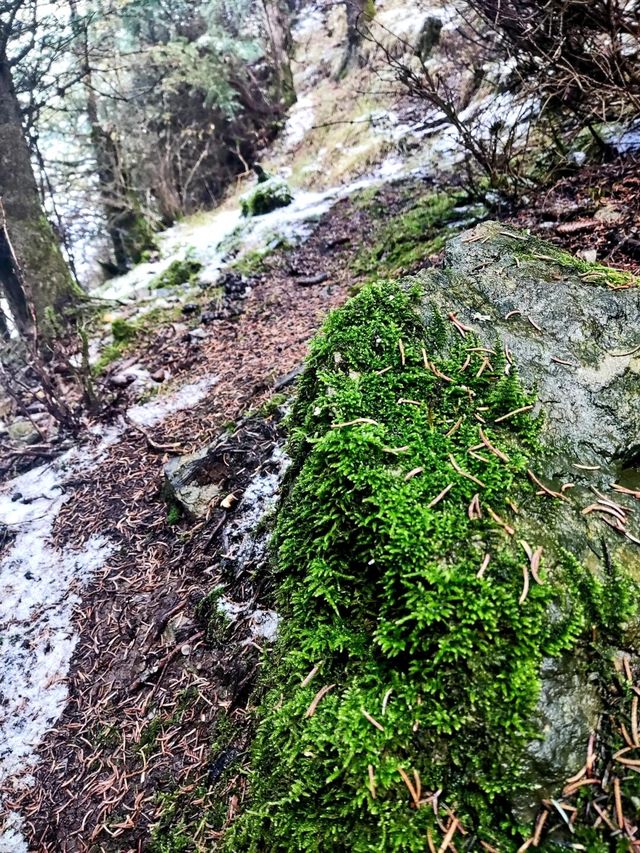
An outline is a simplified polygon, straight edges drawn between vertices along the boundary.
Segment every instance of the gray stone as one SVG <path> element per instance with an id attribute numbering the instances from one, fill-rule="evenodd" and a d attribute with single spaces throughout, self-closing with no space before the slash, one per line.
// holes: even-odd
<path id="1" fill-rule="evenodd" d="M 202 484 L 198 483 L 207 467 L 207 460 L 210 453 L 210 447 L 205 448 L 192 454 L 168 460 L 164 467 L 165 485 L 165 493 L 168 499 L 177 503 L 182 507 L 188 517 L 193 520 L 205 517 L 213 501 L 220 496 L 220 488 L 217 483 L 206 482 Z"/>
<path id="2" fill-rule="evenodd" d="M 14 442 L 25 444 L 37 444 L 41 439 L 40 434 L 32 422 L 26 418 L 17 418 L 9 424 L 8 429 L 9 436 Z"/>
<path id="3" fill-rule="evenodd" d="M 483 343 L 492 347 L 497 337 L 510 350 L 524 384 L 535 389 L 545 414 L 544 440 L 574 463 L 594 462 L 612 468 L 620 461 L 631 462 L 640 452 L 640 350 L 631 352 L 640 345 L 640 289 L 615 290 L 541 257 L 551 248 L 533 238 L 528 239 L 498 223 L 486 222 L 452 240 L 446 248 L 444 271 L 424 273 L 421 278 L 425 285 L 424 319 L 436 309 L 445 317 L 453 311 L 464 324 L 471 326 Z"/>
<path id="4" fill-rule="evenodd" d="M 530 789 L 514 802 L 514 812 L 524 823 L 533 820 L 542 800 L 557 795 L 570 777 L 584 766 L 587 757 L 589 738 L 596 728 L 602 709 L 602 702 L 584 661 L 566 656 L 561 659 L 545 659 L 541 671 L 541 692 L 537 712 L 537 721 L 541 738 L 530 743 L 527 752 L 524 773 L 524 777 L 530 779 Z"/>

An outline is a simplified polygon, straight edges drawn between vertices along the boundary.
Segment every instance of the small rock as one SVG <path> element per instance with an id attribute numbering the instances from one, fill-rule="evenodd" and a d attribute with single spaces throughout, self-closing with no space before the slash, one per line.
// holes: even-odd
<path id="1" fill-rule="evenodd" d="M 25 418 L 17 418 L 8 426 L 8 434 L 13 441 L 25 444 L 34 444 L 40 442 L 40 434 L 32 422 Z"/>
<path id="2" fill-rule="evenodd" d="M 206 339 L 208 337 L 208 333 L 203 329 L 198 328 L 191 330 L 188 334 L 189 338 L 196 340 Z"/>
<path id="3" fill-rule="evenodd" d="M 217 316 L 216 312 L 212 311 L 206 311 L 202 313 L 200 320 L 204 325 L 208 325 L 216 320 Z"/>
<path id="4" fill-rule="evenodd" d="M 595 263 L 597 260 L 597 250 L 593 249 L 587 250 L 581 250 L 577 252 L 577 256 L 590 263 Z"/>
<path id="5" fill-rule="evenodd" d="M 36 401 L 27 406 L 26 411 L 30 414 L 34 414 L 39 413 L 46 412 L 46 406 L 42 403 Z"/>
<path id="6" fill-rule="evenodd" d="M 127 387 L 134 381 L 135 377 L 133 374 L 119 373 L 111 377 L 109 381 L 112 386 L 117 387 Z"/>
<path id="7" fill-rule="evenodd" d="M 621 221 L 624 217 L 623 213 L 611 205 L 605 205 L 597 210 L 594 215 L 594 218 L 598 221 L 607 224 L 614 224 Z"/>
<path id="8" fill-rule="evenodd" d="M 167 377 L 165 369 L 160 369 L 150 374 L 151 379 L 159 383 L 164 382 Z"/>
<path id="9" fill-rule="evenodd" d="M 183 306 L 181 310 L 183 315 L 191 315 L 195 313 L 199 310 L 199 306 L 195 303 L 188 303 Z"/>

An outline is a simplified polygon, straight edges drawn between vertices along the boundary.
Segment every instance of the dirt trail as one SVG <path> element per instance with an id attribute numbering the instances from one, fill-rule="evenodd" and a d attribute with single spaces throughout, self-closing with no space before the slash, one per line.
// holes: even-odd
<path id="1" fill-rule="evenodd" d="M 216 379 L 205 399 L 192 410 L 177 413 L 156 428 L 128 428 L 102 461 L 82 479 L 67 484 L 72 496 L 60 512 L 54 531 L 57 546 L 79 548 L 96 532 L 116 543 L 113 554 L 86 590 L 75 618 L 80 637 L 69 678 L 69 700 L 63 715 L 42 746 L 34 785 L 12 795 L 7 805 L 21 812 L 30 849 L 44 851 L 148 850 L 151 826 L 164 814 L 163 792 L 181 792 L 206 799 L 206 792 L 193 794 L 210 777 L 212 740 L 217 713 L 233 701 L 243 713 L 237 685 L 251 683 L 260 654 L 257 644 L 246 649 L 243 672 L 225 670 L 227 651 L 208 641 L 203 623 L 196 615 L 196 604 L 215 586 L 220 574 L 220 531 L 228 511 L 212 511 L 209 520 L 194 527 L 167 524 L 167 507 L 161 492 L 163 463 L 170 453 L 188 452 L 216 438 L 223 426 L 270 397 L 279 378 L 301 364 L 309 341 L 328 311 L 348 296 L 348 258 L 357 244 L 349 236 L 349 204 L 344 202 L 324 217 L 305 246 L 273 258 L 271 270 L 257 279 L 239 317 L 211 322 L 208 338 L 179 340 L 169 347 L 176 366 L 187 365 L 178 379 L 191 382 L 208 375 Z M 229 457 L 229 488 L 263 466 L 277 437 L 274 428 L 241 436 L 242 470 L 237 471 L 238 458 Z M 320 285 L 303 286 L 295 282 L 321 272 L 328 276 Z M 195 843 L 210 850 L 211 830 L 204 824 Z M 153 361 L 159 354 L 152 339 L 139 357 Z M 167 342 L 168 329 L 158 329 L 157 337 Z"/>

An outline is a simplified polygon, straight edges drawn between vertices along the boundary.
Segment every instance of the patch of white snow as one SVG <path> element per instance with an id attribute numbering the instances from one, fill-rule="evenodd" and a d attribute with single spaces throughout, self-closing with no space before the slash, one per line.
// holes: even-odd
<path id="1" fill-rule="evenodd" d="M 194 407 L 205 398 L 209 390 L 218 379 L 214 376 L 207 376 L 193 383 L 178 388 L 175 392 L 154 399 L 144 404 L 133 406 L 126 411 L 129 419 L 140 426 L 154 426 L 173 413 Z"/>

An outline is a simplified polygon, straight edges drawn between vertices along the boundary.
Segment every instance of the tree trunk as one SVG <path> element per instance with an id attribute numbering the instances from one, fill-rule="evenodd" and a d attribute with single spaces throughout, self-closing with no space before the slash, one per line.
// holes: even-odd
<path id="1" fill-rule="evenodd" d="M 121 165 L 118 147 L 112 135 L 103 125 L 100 119 L 97 98 L 93 83 L 86 21 L 79 14 L 76 0 L 69 0 L 72 26 L 76 42 L 75 51 L 86 98 L 85 109 L 90 128 L 90 137 L 94 155 L 102 205 L 107 221 L 107 229 L 113 249 L 116 272 L 125 273 L 132 264 L 138 262 L 145 249 L 153 248 L 153 240 L 141 214 L 137 212 L 135 203 L 130 199 L 132 194 L 127 186 L 127 176 Z"/>
<path id="2" fill-rule="evenodd" d="M 59 314 L 75 303 L 79 294 L 61 252 L 53 230 L 44 213 L 39 197 L 29 150 L 22 126 L 21 113 L 13 84 L 9 62 L 3 55 L 0 59 L 0 198 L 2 202 L 0 222 L 0 284 L 5 294 L 18 329 L 23 335 L 33 331 L 34 320 L 44 335 L 52 334 L 48 313 Z"/>
<path id="3" fill-rule="evenodd" d="M 285 107 L 289 107 L 296 101 L 296 97 L 290 60 L 293 50 L 293 43 L 290 28 L 290 11 L 286 7 L 283 0 L 263 0 L 263 5 L 266 28 L 276 77 L 277 90 L 276 95 L 279 102 Z"/>

